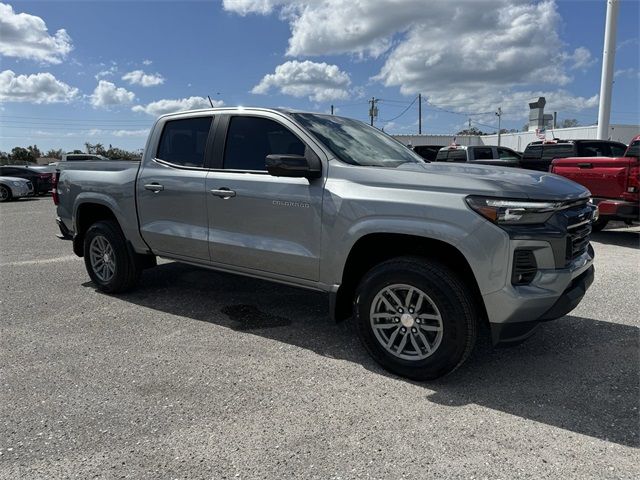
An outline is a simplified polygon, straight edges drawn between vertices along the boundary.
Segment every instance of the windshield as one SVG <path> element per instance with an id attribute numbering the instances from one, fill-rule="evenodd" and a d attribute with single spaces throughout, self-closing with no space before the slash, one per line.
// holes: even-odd
<path id="1" fill-rule="evenodd" d="M 403 145 L 384 133 L 359 121 L 335 116 L 301 113 L 295 113 L 291 115 L 303 126 L 313 134 L 342 161 L 353 165 L 387 167 L 396 167 L 405 163 L 425 163 L 422 158 Z"/>

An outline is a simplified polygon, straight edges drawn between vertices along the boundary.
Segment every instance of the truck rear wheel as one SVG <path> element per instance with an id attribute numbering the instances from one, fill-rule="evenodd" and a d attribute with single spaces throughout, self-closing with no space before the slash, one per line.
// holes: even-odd
<path id="1" fill-rule="evenodd" d="M 389 371 L 402 376 L 418 380 L 435 379 L 452 371 L 464 362 L 473 349 L 477 333 L 477 317 L 471 292 L 455 273 L 442 264 L 419 257 L 398 257 L 384 262 L 370 270 L 362 280 L 356 293 L 354 307 L 359 335 L 364 345 L 376 361 Z"/>
<path id="2" fill-rule="evenodd" d="M 134 253 L 130 252 L 126 244 L 125 238 L 116 222 L 109 220 L 96 222 L 87 230 L 84 240 L 84 257 L 86 269 L 91 279 L 98 289 L 106 293 L 117 293 L 129 290 L 135 286 L 141 273 L 141 268 Z"/>

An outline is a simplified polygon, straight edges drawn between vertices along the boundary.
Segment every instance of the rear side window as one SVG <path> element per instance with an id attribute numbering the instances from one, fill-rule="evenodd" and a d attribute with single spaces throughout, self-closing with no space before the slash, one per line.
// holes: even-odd
<path id="1" fill-rule="evenodd" d="M 165 124 L 160 141 L 156 157 L 160 159 L 176 165 L 190 167 L 203 167 L 206 146 L 212 120 L 212 117 L 199 117 L 197 118 L 189 118 L 169 121 Z"/>
<path id="2" fill-rule="evenodd" d="M 447 150 L 438 151 L 435 161 L 446 161 L 448 152 Z"/>
<path id="3" fill-rule="evenodd" d="M 583 142 L 578 145 L 578 153 L 580 157 L 605 157 L 610 156 L 611 152 L 610 145 L 600 142 Z"/>
<path id="4" fill-rule="evenodd" d="M 557 158 L 570 157 L 575 155 L 574 144 L 551 144 L 543 146 L 543 152 L 542 156 L 543 160 L 551 160 Z"/>
<path id="5" fill-rule="evenodd" d="M 256 171 L 266 171 L 266 156 L 272 154 L 284 154 L 305 155 L 305 145 L 289 129 L 274 121 L 266 118 L 243 116 L 235 116 L 230 119 L 225 149 L 224 164 L 225 169 Z"/>
<path id="6" fill-rule="evenodd" d="M 499 158 L 519 158 L 519 155 L 515 152 L 511 150 L 504 148 L 502 148 L 498 147 L 497 149 Z"/>
<path id="7" fill-rule="evenodd" d="M 477 160 L 493 159 L 493 153 L 492 148 L 476 148 L 472 151 L 474 151 L 474 159 Z"/>
<path id="8" fill-rule="evenodd" d="M 457 150 L 451 150 L 449 151 L 447 161 L 452 162 L 466 162 L 467 160 L 467 154 L 466 150 L 461 149 L 459 150 L 455 149 Z"/>
<path id="9" fill-rule="evenodd" d="M 626 152 L 626 156 L 629 157 L 636 157 L 636 158 L 640 157 L 640 141 L 635 141 L 630 144 L 630 145 L 627 151 Z"/>
<path id="10" fill-rule="evenodd" d="M 623 157 L 626 150 L 626 148 L 624 145 L 612 144 L 611 145 L 611 153 L 612 157 Z"/>
<path id="11" fill-rule="evenodd" d="M 542 150 L 542 146 L 540 145 L 530 145 L 532 146 L 527 146 L 524 152 L 523 157 L 524 159 L 531 160 L 538 160 L 541 158 Z"/>

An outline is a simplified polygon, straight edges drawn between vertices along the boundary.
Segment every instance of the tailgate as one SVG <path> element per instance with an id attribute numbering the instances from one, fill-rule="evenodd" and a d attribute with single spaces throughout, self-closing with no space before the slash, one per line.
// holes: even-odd
<path id="1" fill-rule="evenodd" d="M 636 162 L 634 158 L 624 157 L 611 158 L 601 157 L 573 157 L 553 160 L 551 172 L 572 180 L 584 186 L 590 190 L 593 197 L 620 198 L 626 192 L 629 170 L 632 162 Z"/>

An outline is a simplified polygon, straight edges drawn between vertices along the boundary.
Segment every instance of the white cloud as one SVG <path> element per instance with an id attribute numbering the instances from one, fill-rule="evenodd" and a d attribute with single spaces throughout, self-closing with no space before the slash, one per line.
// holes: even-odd
<path id="1" fill-rule="evenodd" d="M 615 71 L 614 73 L 614 77 L 617 78 L 623 78 L 640 79 L 640 70 L 633 68 L 629 68 L 625 69 L 620 69 Z"/>
<path id="2" fill-rule="evenodd" d="M 90 97 L 91 104 L 95 107 L 107 107 L 121 105 L 131 104 L 135 98 L 134 93 L 126 90 L 125 88 L 117 87 L 111 82 L 104 80 L 100 80 L 92 95 Z"/>
<path id="3" fill-rule="evenodd" d="M 291 32 L 287 54 L 293 56 L 306 56 L 344 54 L 384 58 L 382 68 L 372 79 L 390 87 L 398 87 L 403 95 L 413 95 L 421 92 L 434 103 L 462 111 L 483 111 L 490 102 L 490 110 L 540 90 L 557 97 L 566 94 L 571 105 L 591 105 L 591 98 L 573 97 L 566 89 L 573 79 L 570 73 L 574 69 L 584 70 L 597 61 L 585 47 L 579 47 L 569 53 L 559 34 L 562 22 L 554 0 L 482 0 L 461 2 L 413 0 L 320 0 L 313 2 L 297 0 L 227 0 L 222 3 L 225 10 L 241 15 L 278 13 L 281 19 L 289 23 Z M 526 103 L 517 107 L 518 111 L 526 108 Z M 286 78 L 279 83 L 286 84 Z"/>
<path id="4" fill-rule="evenodd" d="M 104 136 L 127 137 L 147 137 L 150 129 L 139 129 L 133 130 L 121 129 L 117 130 L 99 129 L 91 129 L 86 132 L 86 136 Z"/>
<path id="5" fill-rule="evenodd" d="M 350 83 L 349 75 L 341 70 L 335 65 L 330 65 L 326 63 L 317 63 L 309 61 L 289 61 L 276 67 L 274 73 L 266 75 L 251 91 L 255 94 L 266 94 L 273 89 L 277 89 L 280 93 L 298 97 L 308 96 L 310 100 L 318 102 L 347 98 L 349 96 L 348 87 Z"/>
<path id="6" fill-rule="evenodd" d="M 0 3 L 0 54 L 10 57 L 22 58 L 57 64 L 61 62 L 73 48 L 71 40 L 65 29 L 60 29 L 53 35 L 49 34 L 46 24 L 40 17 L 24 13 L 16 13 L 9 4 Z"/>
<path id="7" fill-rule="evenodd" d="M 187 98 L 179 99 L 164 99 L 150 103 L 146 105 L 137 105 L 131 108 L 133 112 L 143 112 L 152 116 L 159 116 L 164 114 L 177 112 L 181 111 L 208 108 L 211 106 L 208 99 L 203 97 L 192 96 Z M 221 100 L 212 100 L 213 106 L 218 107 L 223 106 L 224 102 Z"/>
<path id="8" fill-rule="evenodd" d="M 55 103 L 68 102 L 76 98 L 79 94 L 79 90 L 57 79 L 49 72 L 26 75 L 17 75 L 11 70 L 0 71 L 0 101 L 7 102 L 27 102 L 39 104 L 46 103 Z"/>
<path id="9" fill-rule="evenodd" d="M 146 59 L 142 61 L 142 64 L 146 66 L 148 66 L 152 64 L 153 63 L 152 60 Z"/>
<path id="10" fill-rule="evenodd" d="M 94 77 L 96 80 L 99 80 L 106 77 L 115 75 L 116 74 L 118 70 L 117 66 L 112 66 L 107 69 L 102 70 L 97 73 Z"/>
<path id="11" fill-rule="evenodd" d="M 598 60 L 592 57 L 591 52 L 587 49 L 583 47 L 577 47 L 571 56 L 570 54 L 567 58 L 571 63 L 571 68 L 574 69 L 585 70 L 590 67 L 594 65 Z"/>
<path id="12" fill-rule="evenodd" d="M 161 75 L 157 73 L 153 74 L 147 74 L 141 70 L 136 70 L 129 72 L 122 76 L 122 80 L 126 81 L 132 85 L 136 84 L 145 87 L 156 86 L 164 83 L 165 79 Z"/>

